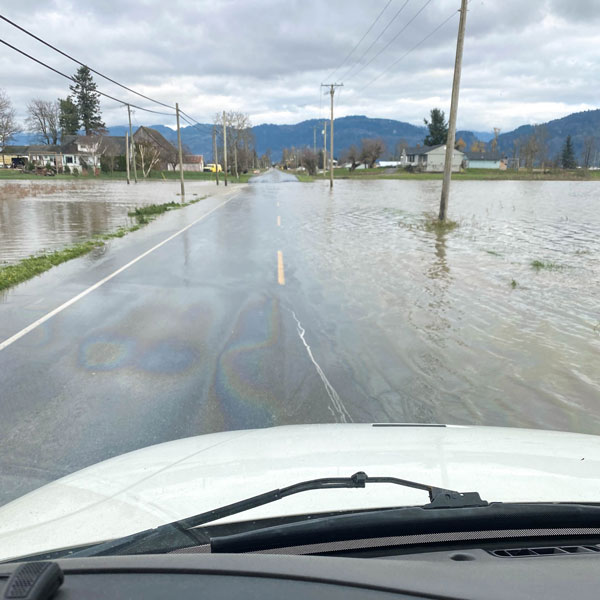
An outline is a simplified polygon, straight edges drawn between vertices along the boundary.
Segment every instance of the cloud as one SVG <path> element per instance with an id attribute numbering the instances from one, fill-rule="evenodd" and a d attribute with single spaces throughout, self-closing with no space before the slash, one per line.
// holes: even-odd
<path id="1" fill-rule="evenodd" d="M 199 121 L 210 121 L 217 110 L 234 109 L 250 113 L 253 122 L 286 123 L 325 117 L 328 98 L 321 97 L 320 83 L 342 63 L 387 2 L 274 0 L 202 2 L 144 0 L 133 2 L 106 0 L 92 3 L 24 0 L 6 6 L 3 14 L 82 61 L 133 88 L 169 104 L 177 102 Z M 594 0 L 541 0 L 537 2 L 470 0 L 459 112 L 459 127 L 480 130 L 497 126 L 506 131 L 527 121 L 540 122 L 586 108 L 595 108 L 595 95 L 591 82 L 599 79 L 600 49 L 596 43 L 599 14 Z M 374 28 L 335 75 L 346 84 L 336 97 L 337 115 L 361 114 L 397 119 L 419 124 L 433 106 L 449 109 L 458 17 L 431 34 L 443 20 L 457 13 L 458 0 L 409 0 L 406 7 L 368 53 L 364 54 L 405 0 L 393 0 Z M 7 49 L 0 51 L 1 84 L 24 120 L 27 101 L 34 97 L 49 99 L 67 95 L 69 82 Z M 70 75 L 78 66 L 1 21 L 0 37 Z M 102 100 L 103 115 L 108 125 L 125 123 L 126 113 L 121 105 Z M 150 107 L 147 102 L 97 77 L 99 89 L 127 101 Z M 137 122 L 173 125 L 174 119 L 136 111 Z M 420 9 L 424 8 L 388 48 L 371 61 Z"/>

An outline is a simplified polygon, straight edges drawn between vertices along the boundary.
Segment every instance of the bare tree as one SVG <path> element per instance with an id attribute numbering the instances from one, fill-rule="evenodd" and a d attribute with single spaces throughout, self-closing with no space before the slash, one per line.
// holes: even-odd
<path id="1" fill-rule="evenodd" d="M 402 156 L 403 152 L 405 152 L 409 146 L 407 141 L 405 139 L 401 139 L 396 143 L 395 150 L 395 154 L 394 159 L 399 160 Z"/>
<path id="2" fill-rule="evenodd" d="M 492 140 L 490 144 L 492 152 L 496 152 L 498 148 L 498 139 L 501 129 L 497 127 L 494 127 L 493 130 L 494 134 L 494 138 Z"/>
<path id="3" fill-rule="evenodd" d="M 361 145 L 360 160 L 366 164 L 370 168 L 372 168 L 379 157 L 383 155 L 385 151 L 385 142 L 380 138 L 366 138 L 361 141 Z"/>
<path id="4" fill-rule="evenodd" d="M 47 101 L 37 98 L 35 98 L 28 103 L 27 108 L 28 115 L 26 121 L 26 126 L 29 132 L 35 134 L 39 141 L 45 144 L 54 145 L 58 143 L 60 128 L 59 120 L 60 116 L 60 106 L 59 101 Z"/>
<path id="5" fill-rule="evenodd" d="M 144 178 L 147 178 L 154 167 L 159 163 L 161 156 L 160 148 L 146 140 L 143 140 L 136 142 L 136 157 Z"/>
<path id="6" fill-rule="evenodd" d="M 309 148 L 305 148 L 302 152 L 301 157 L 301 165 L 308 170 L 309 175 L 316 175 L 317 169 L 318 160 L 318 156 L 313 150 Z"/>
<path id="7" fill-rule="evenodd" d="M 537 139 L 534 132 L 521 143 L 522 150 L 524 157 L 525 163 L 525 167 L 530 170 L 533 170 L 534 161 L 538 153 Z"/>
<path id="8" fill-rule="evenodd" d="M 482 152 L 482 153 L 486 151 L 486 146 L 485 142 L 478 140 L 476 140 L 472 142 L 470 149 L 471 152 Z"/>
<path id="9" fill-rule="evenodd" d="M 20 130 L 16 120 L 16 116 L 15 111 L 10 100 L 3 90 L 0 88 L 0 145 L 2 152 L 2 163 L 5 164 L 5 147 L 14 137 Z"/>
<path id="10" fill-rule="evenodd" d="M 583 167 L 587 170 L 591 164 L 592 155 L 594 151 L 595 143 L 595 139 L 591 136 L 587 136 L 584 140 L 582 158 Z"/>
<path id="11" fill-rule="evenodd" d="M 342 160 L 345 162 L 351 162 L 350 171 L 355 170 L 360 163 L 360 157 L 361 153 L 357 146 L 353 144 L 348 148 L 342 156 Z"/>
<path id="12" fill-rule="evenodd" d="M 548 144 L 549 136 L 548 131 L 545 125 L 535 125 L 533 135 L 535 139 L 536 150 L 535 151 L 535 157 L 540 165 L 543 172 L 548 159 Z"/>

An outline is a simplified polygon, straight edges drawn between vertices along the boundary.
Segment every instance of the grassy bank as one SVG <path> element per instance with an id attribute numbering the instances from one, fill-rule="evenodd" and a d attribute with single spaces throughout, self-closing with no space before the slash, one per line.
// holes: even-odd
<path id="1" fill-rule="evenodd" d="M 600 171 L 590 171 L 585 169 L 540 171 L 530 171 L 525 169 L 500 171 L 496 169 L 466 169 L 459 173 L 452 173 L 452 180 L 532 180 L 567 181 L 600 181 Z M 362 180 L 377 179 L 435 180 L 443 180 L 443 173 L 413 173 L 400 169 L 394 170 L 382 168 L 362 169 L 353 171 L 343 168 L 334 169 L 334 179 L 358 179 Z M 329 179 L 329 174 L 319 174 L 313 177 L 304 176 L 293 171 L 286 171 L 299 177 L 300 181 Z"/>
<path id="2" fill-rule="evenodd" d="M 131 232 L 136 231 L 153 220 L 161 214 L 168 211 L 180 209 L 203 200 L 207 196 L 203 196 L 185 203 L 176 203 L 172 202 L 158 205 L 154 204 L 136 208 L 127 215 L 136 219 L 136 224 L 130 227 L 121 227 L 115 231 L 95 236 L 90 240 L 68 246 L 62 249 L 47 253 L 42 253 L 23 259 L 15 264 L 0 267 L 0 290 L 4 290 L 30 279 L 60 264 L 87 254 L 95 249 L 105 246 L 106 241 L 115 238 L 120 238 Z"/>

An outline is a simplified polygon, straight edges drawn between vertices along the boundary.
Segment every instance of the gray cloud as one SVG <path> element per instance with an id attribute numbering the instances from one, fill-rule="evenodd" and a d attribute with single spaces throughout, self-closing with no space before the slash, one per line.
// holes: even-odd
<path id="1" fill-rule="evenodd" d="M 175 0 L 171 2 L 106 0 L 92 3 L 24 0 L 4 7 L 4 14 L 98 70 L 168 104 L 176 100 L 199 121 L 210 121 L 214 113 L 225 108 L 249 111 L 254 122 L 291 122 L 325 116 L 327 99 L 320 96 L 319 84 L 341 63 L 382 8 L 386 0 L 367 3 L 360 1 L 277 0 L 198 2 Z M 599 16 L 594 0 L 493 1 L 470 0 L 459 115 L 460 128 L 487 129 L 497 125 L 506 131 L 527 121 L 539 122 L 596 106 L 597 91 L 590 83 L 598 80 L 600 51 L 596 42 Z M 459 0 L 432 0 L 389 48 L 362 70 L 355 63 L 404 1 L 393 0 L 374 30 L 335 77 L 344 79 L 345 87 L 336 99 L 338 115 L 360 114 L 398 119 L 420 124 L 433 105 L 448 110 L 458 21 L 456 17 L 371 85 L 367 85 L 458 9 Z M 27 101 L 33 97 L 52 98 L 68 94 L 68 82 L 4 48 L 0 55 L 0 85 L 9 94 L 23 119 Z M 77 66 L 2 22 L 0 37 L 69 74 Z M 364 59 L 362 65 L 378 52 L 427 1 L 411 0 L 403 12 Z M 126 112 L 117 104 L 103 100 L 103 115 L 108 124 L 124 123 Z M 147 107 L 146 102 L 97 77 L 100 90 Z M 137 122 L 173 124 L 172 118 L 135 112 Z"/>

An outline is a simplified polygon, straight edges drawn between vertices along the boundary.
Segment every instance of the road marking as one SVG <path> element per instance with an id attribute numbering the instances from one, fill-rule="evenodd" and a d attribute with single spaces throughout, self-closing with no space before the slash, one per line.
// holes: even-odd
<path id="1" fill-rule="evenodd" d="M 278 214 L 277 219 L 277 226 L 281 226 L 281 218 Z"/>
<path id="2" fill-rule="evenodd" d="M 278 283 L 281 285 L 285 285 L 285 277 L 284 270 L 283 255 L 281 251 L 277 251 L 278 267 Z"/>
<path id="3" fill-rule="evenodd" d="M 230 201 L 235 196 L 232 196 L 183 228 L 129 262 L 115 271 L 56 308 L 7 339 L 0 343 L 0 352 L 41 325 L 50 319 L 89 294 L 133 265 L 159 248 L 207 217 Z"/>

